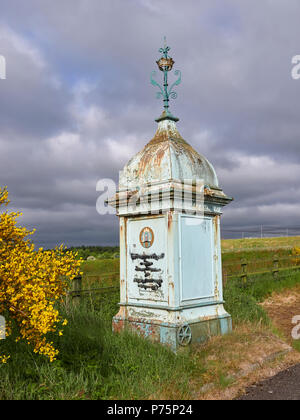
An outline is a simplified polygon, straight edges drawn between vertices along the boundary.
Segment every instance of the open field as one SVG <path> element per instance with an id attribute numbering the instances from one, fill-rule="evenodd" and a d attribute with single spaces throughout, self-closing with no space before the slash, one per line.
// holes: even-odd
<path id="1" fill-rule="evenodd" d="M 300 247 L 300 235 L 295 237 L 277 237 L 267 238 L 259 239 L 261 238 L 247 239 L 230 239 L 222 240 L 222 252 L 238 252 L 248 250 L 255 250 L 266 249 L 275 250 L 287 248 L 287 249 L 291 249 L 296 246 L 296 247 Z"/>
<path id="2" fill-rule="evenodd" d="M 282 238 L 247 239 L 241 240 L 222 240 L 222 258 L 223 268 L 227 275 L 237 274 L 241 269 L 241 263 L 244 259 L 248 264 L 247 268 L 249 272 L 260 272 L 272 270 L 275 257 L 279 259 L 279 268 L 283 268 L 300 265 L 300 258 L 292 258 L 292 252 L 295 247 L 300 248 L 300 237 L 284 237 Z"/>

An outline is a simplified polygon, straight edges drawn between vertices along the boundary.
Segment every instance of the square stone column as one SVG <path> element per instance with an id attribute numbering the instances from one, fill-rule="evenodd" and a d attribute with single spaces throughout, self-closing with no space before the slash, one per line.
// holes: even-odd
<path id="1" fill-rule="evenodd" d="M 176 204 L 176 185 L 172 185 L 172 207 L 168 208 L 158 191 L 150 196 L 155 200 L 155 193 L 162 214 L 152 214 L 146 200 L 139 196 L 138 204 L 134 209 L 128 205 L 127 197 L 118 196 L 118 203 L 114 202 L 119 211 L 120 223 L 120 311 L 113 319 L 113 330 L 117 332 L 125 328 L 132 330 L 156 342 L 168 345 L 175 351 L 180 347 L 193 343 L 202 343 L 211 336 L 228 333 L 232 329 L 231 318 L 224 308 L 222 281 L 220 230 L 220 220 L 221 208 L 231 200 L 219 190 L 205 190 L 203 215 L 196 215 L 192 204 L 183 212 Z"/>

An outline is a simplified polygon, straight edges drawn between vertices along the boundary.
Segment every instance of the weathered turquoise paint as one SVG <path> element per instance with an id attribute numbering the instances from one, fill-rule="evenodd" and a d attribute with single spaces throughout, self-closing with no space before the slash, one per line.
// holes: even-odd
<path id="1" fill-rule="evenodd" d="M 183 139 L 178 130 L 174 121 L 167 119 L 159 122 L 158 127 L 153 139 L 125 165 L 124 169 L 120 172 L 119 189 L 121 191 L 133 190 L 135 188 L 140 188 L 147 183 L 160 184 L 161 188 L 170 180 L 178 181 L 189 180 L 203 180 L 203 183 L 217 191 L 219 183 L 216 173 L 211 163 L 203 156 L 195 150 Z"/>
<path id="2" fill-rule="evenodd" d="M 214 263 L 213 229 L 212 218 L 206 217 L 201 219 L 195 219 L 200 222 L 198 225 L 188 223 L 194 220 L 189 216 L 182 215 L 180 218 L 180 223 L 179 227 L 181 235 L 180 242 L 179 240 L 181 254 L 180 265 L 180 272 L 182 303 L 201 300 L 208 300 L 214 297 L 215 286 Z"/>
<path id="3" fill-rule="evenodd" d="M 160 342 L 163 344 L 171 346 L 171 348 L 175 350 L 176 349 L 177 333 L 176 327 L 166 326 L 161 326 L 159 327 L 160 331 Z"/>

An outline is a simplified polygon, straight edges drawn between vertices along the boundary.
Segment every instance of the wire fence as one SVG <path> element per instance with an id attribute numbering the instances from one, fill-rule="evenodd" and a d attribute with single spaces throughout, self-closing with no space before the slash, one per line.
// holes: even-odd
<path id="1" fill-rule="evenodd" d="M 252 278 L 262 277 L 266 275 L 270 275 L 275 279 L 282 279 L 295 274 L 299 271 L 300 273 L 300 255 L 292 255 L 284 257 L 278 257 L 277 253 L 271 257 L 273 258 L 253 259 L 249 261 L 245 259 L 231 263 L 225 263 L 222 268 L 223 272 L 223 284 L 225 285 L 231 279 L 236 278 L 240 279 L 241 283 L 246 284 Z"/>

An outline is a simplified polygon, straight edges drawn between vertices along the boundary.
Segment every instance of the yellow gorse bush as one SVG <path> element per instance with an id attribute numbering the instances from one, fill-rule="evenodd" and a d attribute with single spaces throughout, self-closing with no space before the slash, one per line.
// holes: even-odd
<path id="1" fill-rule="evenodd" d="M 77 260 L 75 254 L 65 251 L 62 246 L 53 250 L 45 251 L 41 248 L 35 252 L 34 246 L 28 238 L 35 231 L 30 231 L 25 228 L 16 226 L 17 220 L 21 213 L 4 211 L 0 215 L 0 314 L 6 317 L 6 336 L 10 335 L 16 329 L 17 341 L 24 340 L 33 347 L 34 352 L 47 356 L 52 362 L 58 354 L 58 350 L 54 348 L 53 343 L 47 340 L 47 333 L 52 332 L 57 332 L 61 335 L 61 327 L 66 325 L 66 320 L 61 319 L 58 311 L 55 307 L 58 301 L 62 301 L 66 293 L 68 285 L 67 279 L 75 276 L 79 273 L 81 260 Z M 9 204 L 7 188 L 0 188 L 0 208 Z M 0 362 L 6 363 L 10 356 L 0 354 Z"/>

